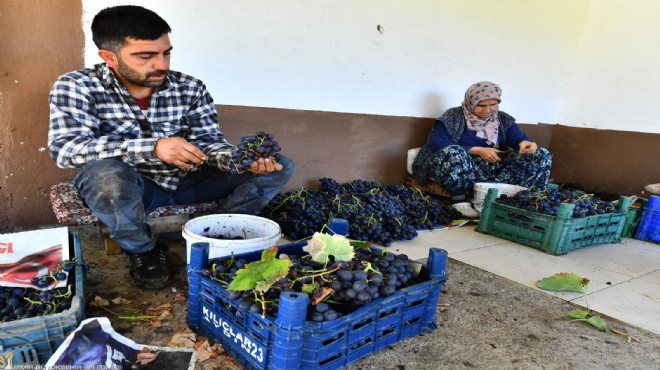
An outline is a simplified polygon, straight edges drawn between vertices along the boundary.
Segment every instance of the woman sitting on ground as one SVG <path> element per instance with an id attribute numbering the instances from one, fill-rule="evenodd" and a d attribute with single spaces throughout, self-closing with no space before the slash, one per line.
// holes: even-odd
<path id="1" fill-rule="evenodd" d="M 452 204 L 465 215 L 478 212 L 473 210 L 464 212 L 465 208 L 470 206 L 466 195 L 476 182 L 490 182 L 510 184 L 527 187 L 546 188 L 551 168 L 551 155 L 545 148 L 540 148 L 520 130 L 512 116 L 498 109 L 501 101 L 501 88 L 496 84 L 487 81 L 475 83 L 467 89 L 462 106 L 448 109 L 436 122 L 426 142 L 421 148 L 412 166 L 413 175 L 420 184 L 425 185 L 431 180 L 452 194 Z"/>

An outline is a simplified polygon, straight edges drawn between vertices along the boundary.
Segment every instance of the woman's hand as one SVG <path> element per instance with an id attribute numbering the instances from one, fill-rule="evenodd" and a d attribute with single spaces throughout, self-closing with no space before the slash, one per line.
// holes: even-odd
<path id="1" fill-rule="evenodd" d="M 519 153 L 522 154 L 534 154 L 538 147 L 536 143 L 528 141 L 521 141 L 519 145 Z"/>
<path id="2" fill-rule="evenodd" d="M 487 147 L 473 147 L 467 152 L 472 155 L 476 155 L 480 157 L 485 161 L 491 163 L 496 163 L 502 160 L 501 159 L 498 154 L 503 152 L 495 148 Z"/>
<path id="3" fill-rule="evenodd" d="M 273 172 L 282 170 L 283 166 L 277 162 L 272 158 L 260 158 L 252 163 L 246 170 L 252 173 L 260 175 Z"/>

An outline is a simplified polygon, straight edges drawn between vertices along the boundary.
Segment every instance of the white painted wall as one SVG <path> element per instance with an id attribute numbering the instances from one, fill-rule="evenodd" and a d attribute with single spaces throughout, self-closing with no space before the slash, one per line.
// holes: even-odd
<path id="1" fill-rule="evenodd" d="M 88 28 L 94 15 L 104 7 L 129 3 L 150 8 L 165 18 L 173 29 L 171 37 L 174 47 L 172 68 L 203 79 L 219 104 L 403 116 L 436 117 L 446 109 L 460 104 L 465 90 L 473 81 L 488 80 L 499 83 L 504 93 L 501 108 L 525 123 L 537 122 L 660 133 L 660 124 L 653 120 L 652 110 L 639 96 L 650 97 L 655 91 L 644 77 L 655 72 L 660 50 L 649 48 L 630 54 L 643 38 L 658 45 L 659 26 L 651 22 L 660 10 L 660 3 L 653 0 L 353 0 L 261 0 L 257 1 L 205 0 L 188 1 L 174 0 L 83 0 L 84 22 L 86 37 L 85 61 L 87 66 L 100 62 Z M 620 105 L 632 108 L 628 113 L 616 109 Z M 624 84 L 627 91 L 609 87 Z M 603 97 L 611 106 L 603 110 Z M 614 23 L 612 30 L 605 21 Z M 625 45 L 628 53 L 619 51 Z"/>

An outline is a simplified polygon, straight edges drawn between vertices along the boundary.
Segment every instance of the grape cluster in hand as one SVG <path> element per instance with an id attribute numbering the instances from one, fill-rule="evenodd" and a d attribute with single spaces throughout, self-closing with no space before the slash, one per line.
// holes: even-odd
<path id="1" fill-rule="evenodd" d="M 497 201 L 504 204 L 525 210 L 535 212 L 556 216 L 559 210 L 559 206 L 563 203 L 575 204 L 572 218 L 579 218 L 608 213 L 616 213 L 620 211 L 610 202 L 602 200 L 592 194 L 588 194 L 580 190 L 566 190 L 552 189 L 548 188 L 543 190 L 533 189 L 522 191 L 513 196 L 502 195 Z"/>
<path id="2" fill-rule="evenodd" d="M 530 182 L 537 174 L 538 168 L 535 163 L 535 157 L 531 154 L 522 154 L 515 151 L 516 150 L 509 149 L 499 154 L 501 159 L 502 171 L 501 178 L 507 178 L 509 183 L 524 186 L 529 186 Z M 548 179 L 544 178 L 539 183 L 547 183 Z M 516 165 L 512 165 L 513 161 Z"/>
<path id="3" fill-rule="evenodd" d="M 232 152 L 232 156 L 233 166 L 231 170 L 232 173 L 240 173 L 250 167 L 252 163 L 260 158 L 274 158 L 275 160 L 279 159 L 281 148 L 276 140 L 274 140 L 274 134 L 259 131 L 255 135 L 243 136 L 236 147 Z"/>
<path id="4" fill-rule="evenodd" d="M 447 224 L 462 216 L 452 208 L 444 206 L 434 199 L 413 188 L 403 186 L 383 185 L 375 181 L 356 180 L 342 184 L 330 178 L 320 178 L 320 190 L 302 189 L 278 195 L 264 208 L 261 215 L 275 221 L 279 224 L 284 235 L 291 240 L 299 240 L 310 236 L 319 231 L 334 218 L 346 219 L 350 224 L 348 236 L 352 239 L 366 241 L 387 246 L 398 240 L 410 240 L 417 236 L 417 230 L 428 229 Z"/>
<path id="5" fill-rule="evenodd" d="M 247 311 L 276 317 L 280 292 L 302 292 L 305 286 L 314 286 L 313 292 L 309 293 L 311 298 L 319 303 L 310 305 L 307 315 L 307 320 L 317 322 L 330 321 L 348 314 L 356 309 L 381 297 L 391 296 L 398 290 L 420 283 L 422 280 L 406 255 L 374 253 L 359 253 L 350 261 L 336 261 L 325 264 L 313 261 L 309 255 L 289 255 L 292 264 L 286 277 L 279 280 L 261 297 L 252 291 L 228 291 L 229 298 L 236 301 L 234 305 L 226 305 L 230 311 L 240 317 Z M 203 274 L 224 285 L 230 284 L 238 270 L 237 265 L 242 267 L 248 262 L 244 260 L 229 260 L 204 270 Z M 330 294 L 323 296 L 330 289 Z M 266 306 L 266 313 L 262 311 Z"/>

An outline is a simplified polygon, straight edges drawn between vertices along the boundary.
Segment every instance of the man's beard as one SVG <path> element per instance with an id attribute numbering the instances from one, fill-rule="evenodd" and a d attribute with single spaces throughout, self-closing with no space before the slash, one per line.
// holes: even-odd
<path id="1" fill-rule="evenodd" d="M 160 87 L 166 80 L 152 81 L 148 78 L 154 76 L 166 75 L 170 72 L 166 70 L 164 71 L 156 71 L 150 72 L 143 76 L 135 70 L 128 67 L 120 58 L 118 61 L 118 71 L 125 80 L 135 85 L 143 87 Z"/>

